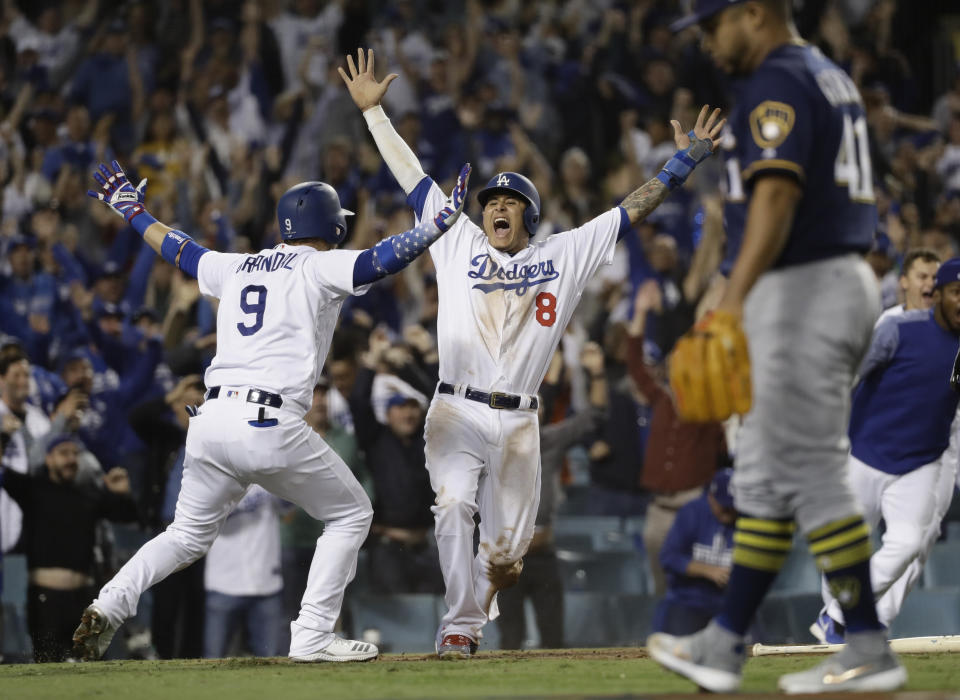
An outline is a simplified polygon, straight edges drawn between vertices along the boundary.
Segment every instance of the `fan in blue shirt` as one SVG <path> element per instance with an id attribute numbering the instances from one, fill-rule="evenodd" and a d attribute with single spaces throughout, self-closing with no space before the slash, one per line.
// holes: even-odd
<path id="1" fill-rule="evenodd" d="M 732 564 L 734 524 L 736 516 L 729 484 L 733 470 L 728 468 L 717 472 L 704 495 L 680 508 L 661 550 L 660 561 L 668 580 L 667 592 L 657 609 L 654 620 L 654 630 L 677 635 L 691 634 L 705 627 L 721 608 L 723 593 L 728 581 Z"/>

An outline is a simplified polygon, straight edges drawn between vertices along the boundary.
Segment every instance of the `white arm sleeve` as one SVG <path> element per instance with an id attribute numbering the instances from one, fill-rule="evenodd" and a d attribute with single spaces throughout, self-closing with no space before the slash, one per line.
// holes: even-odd
<path id="1" fill-rule="evenodd" d="M 411 193 L 418 183 L 424 178 L 425 174 L 417 157 L 392 125 L 381 106 L 377 105 L 363 112 L 367 125 L 384 160 L 399 184 L 407 194 Z"/>

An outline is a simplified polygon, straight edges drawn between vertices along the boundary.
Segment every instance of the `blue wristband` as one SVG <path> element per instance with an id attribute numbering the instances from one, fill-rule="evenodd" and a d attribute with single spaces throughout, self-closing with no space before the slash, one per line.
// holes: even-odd
<path id="1" fill-rule="evenodd" d="M 164 260 L 174 265 L 177 265 L 177 257 L 180 252 L 182 246 L 188 241 L 192 240 L 188 235 L 181 231 L 177 230 L 170 230 L 165 235 L 161 245 L 161 249 L 160 253 Z"/>
<path id="2" fill-rule="evenodd" d="M 144 210 L 137 214 L 127 221 L 141 236 L 144 236 L 147 228 L 154 223 L 158 222 L 150 213 Z"/>
<path id="3" fill-rule="evenodd" d="M 663 167 L 656 177 L 672 191 L 683 184 L 695 167 L 712 153 L 712 142 L 708 139 L 698 139 L 691 130 L 689 134 L 692 143 L 687 148 L 677 151 Z"/>

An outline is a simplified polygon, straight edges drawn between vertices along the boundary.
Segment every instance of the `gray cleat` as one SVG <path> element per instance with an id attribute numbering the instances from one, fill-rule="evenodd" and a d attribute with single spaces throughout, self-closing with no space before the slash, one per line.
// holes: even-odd
<path id="1" fill-rule="evenodd" d="M 740 688 L 742 677 L 742 667 L 745 661 L 745 649 L 742 637 L 719 626 L 714 620 L 704 629 L 690 636 L 676 636 L 660 633 L 652 634 L 647 641 L 647 649 L 652 658 L 666 668 L 689 679 L 702 688 L 712 692 L 735 692 Z"/>
<path id="2" fill-rule="evenodd" d="M 75 631 L 72 638 L 73 642 L 72 657 L 84 661 L 93 661 L 101 659 L 108 648 L 118 627 L 111 625 L 103 611 L 94 605 L 90 605 L 83 612 L 80 624 Z"/>
<path id="3" fill-rule="evenodd" d="M 907 671 L 889 648 L 884 632 L 847 633 L 845 648 L 807 671 L 783 675 L 779 681 L 778 688 L 786 694 L 862 691 L 880 692 L 897 690 L 907 682 Z"/>

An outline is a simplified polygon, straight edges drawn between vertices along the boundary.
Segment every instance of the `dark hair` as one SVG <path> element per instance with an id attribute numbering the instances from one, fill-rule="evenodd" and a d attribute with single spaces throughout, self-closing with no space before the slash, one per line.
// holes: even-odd
<path id="1" fill-rule="evenodd" d="M 940 263 L 941 259 L 939 255 L 931 249 L 923 248 L 916 248 L 908 251 L 905 255 L 901 269 L 901 276 L 907 276 L 915 261 L 920 260 L 924 262 L 931 262 Z"/>
<path id="2" fill-rule="evenodd" d="M 15 364 L 28 358 L 22 346 L 17 343 L 10 343 L 0 348 L 0 376 L 6 375 L 11 365 Z"/>

